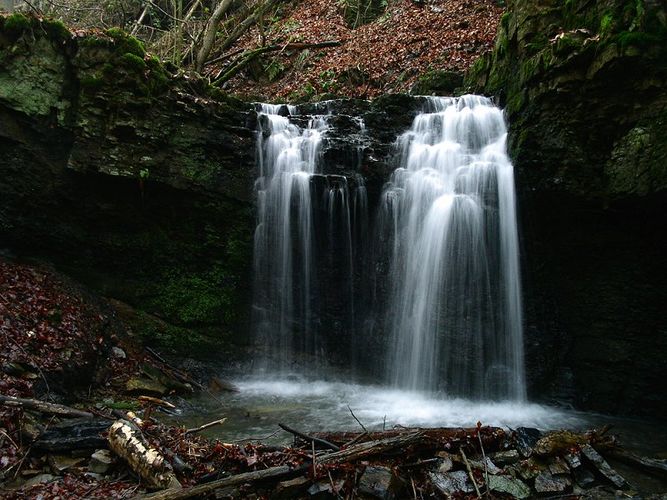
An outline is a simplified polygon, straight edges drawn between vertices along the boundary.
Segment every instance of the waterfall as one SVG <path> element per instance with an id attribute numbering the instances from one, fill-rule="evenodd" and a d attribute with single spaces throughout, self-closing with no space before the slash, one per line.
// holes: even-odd
<path id="1" fill-rule="evenodd" d="M 314 235 L 310 176 L 316 172 L 318 156 L 323 133 L 326 129 L 326 118 L 312 118 L 304 130 L 289 122 L 289 117 L 278 114 L 285 106 L 262 104 L 260 110 L 260 127 L 258 133 L 258 154 L 259 176 L 256 185 L 258 212 L 258 224 L 256 228 L 254 246 L 255 285 L 254 320 L 261 343 L 268 348 L 269 367 L 283 371 L 290 371 L 296 353 L 304 352 L 313 354 L 317 352 L 319 339 L 314 331 L 312 307 L 314 271 Z"/>
<path id="2" fill-rule="evenodd" d="M 388 377 L 394 386 L 413 390 L 444 391 L 448 396 L 525 399 L 522 341 L 521 300 L 513 168 L 506 154 L 506 129 L 502 112 L 483 96 L 464 96 L 459 98 L 429 98 L 427 110 L 416 117 L 410 130 L 399 137 L 400 164 L 385 187 L 380 204 L 379 226 L 385 233 L 382 237 L 389 242 L 391 295 L 385 318 L 389 334 Z"/>
<path id="3" fill-rule="evenodd" d="M 336 106 L 311 107 L 324 115 L 300 115 L 298 107 L 259 104 L 257 201 L 258 221 L 255 236 L 255 273 L 253 319 L 259 345 L 266 349 L 265 369 L 283 374 L 330 363 L 367 373 L 385 365 L 389 383 L 398 388 L 480 399 L 525 399 L 522 333 L 522 312 L 513 168 L 506 154 L 506 128 L 502 112 L 483 96 L 465 96 L 458 98 L 425 98 L 426 109 L 415 117 L 411 128 L 397 138 L 397 167 L 381 193 L 374 222 L 369 220 L 366 187 L 361 175 L 366 131 L 362 118 L 333 114 Z"/>
<path id="4" fill-rule="evenodd" d="M 285 373 L 323 364 L 330 356 L 322 357 L 327 339 L 321 331 L 340 333 L 336 341 L 341 351 L 353 352 L 355 322 L 354 299 L 355 253 L 359 236 L 353 229 L 365 226 L 367 206 L 365 186 L 362 178 L 322 173 L 322 144 L 329 128 L 329 115 L 299 116 L 297 108 L 292 106 L 260 104 L 257 149 L 259 176 L 256 182 L 258 217 L 254 245 L 254 289 L 253 322 L 259 345 L 267 349 L 263 369 Z M 348 347 L 340 346 L 344 341 Z"/>

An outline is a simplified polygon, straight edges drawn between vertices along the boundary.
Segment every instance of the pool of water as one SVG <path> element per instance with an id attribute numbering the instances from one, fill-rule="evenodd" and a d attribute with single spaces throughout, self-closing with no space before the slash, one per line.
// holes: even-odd
<path id="1" fill-rule="evenodd" d="M 473 427 L 478 421 L 485 425 L 512 428 L 523 426 L 545 430 L 561 428 L 579 430 L 611 424 L 627 448 L 648 455 L 658 455 L 667 451 L 667 432 L 662 430 L 664 425 L 641 420 L 623 419 L 531 403 L 474 401 L 398 390 L 379 386 L 289 377 L 284 379 L 267 377 L 263 378 L 240 378 L 232 381 L 239 389 L 239 393 L 205 394 L 180 402 L 178 413 L 165 418 L 173 424 L 194 427 L 226 416 L 225 424 L 209 429 L 203 434 L 227 442 L 258 440 L 275 444 L 288 444 L 293 437 L 279 428 L 278 422 L 306 432 L 325 431 L 359 431 L 361 427 L 354 416 L 370 431 L 388 429 L 398 426 L 415 427 Z"/>

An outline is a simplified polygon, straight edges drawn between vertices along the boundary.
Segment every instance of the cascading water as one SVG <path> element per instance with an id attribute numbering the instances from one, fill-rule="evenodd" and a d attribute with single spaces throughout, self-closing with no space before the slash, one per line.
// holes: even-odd
<path id="1" fill-rule="evenodd" d="M 400 165 L 383 192 L 379 217 L 385 240 L 391 242 L 390 277 L 393 288 L 386 319 L 391 338 L 388 361 L 389 377 L 394 386 L 413 390 L 442 391 L 451 396 L 520 400 L 525 398 L 522 337 L 521 298 L 513 173 L 513 168 L 505 152 L 506 130 L 502 112 L 484 97 L 464 96 L 459 98 L 428 98 L 429 109 L 415 118 L 411 130 L 399 137 Z"/>
<path id="2" fill-rule="evenodd" d="M 258 223 L 254 240 L 255 272 L 255 324 L 262 343 L 269 347 L 270 368 L 288 371 L 294 360 L 294 354 L 300 352 L 315 353 L 318 348 L 318 337 L 313 333 L 312 294 L 314 274 L 314 238 L 310 178 L 315 171 L 322 135 L 327 125 L 323 118 L 311 120 L 306 129 L 301 129 L 279 114 L 281 106 L 261 104 L 258 146 L 258 161 L 260 173 L 256 186 L 258 201 Z M 261 127 L 266 124 L 266 133 Z"/>
<path id="3" fill-rule="evenodd" d="M 261 104 L 259 110 L 258 153 L 259 177 L 256 183 L 258 206 L 258 223 L 255 234 L 254 323 L 259 342 L 268 349 L 263 369 L 285 373 L 302 370 L 305 365 L 322 362 L 320 355 L 324 348 L 321 334 L 323 317 L 335 317 L 338 329 L 347 331 L 350 345 L 354 324 L 354 254 L 356 234 L 352 227 L 365 226 L 367 205 L 363 179 L 355 178 L 352 182 L 343 175 L 322 175 L 321 152 L 323 139 L 328 129 L 328 115 L 312 116 L 303 129 L 291 121 L 303 122 L 303 117 L 297 117 L 297 108 L 280 105 Z M 327 293 L 332 286 L 335 293 Z M 326 325 L 328 332 L 334 327 Z M 335 309 L 336 314 L 326 314 Z"/>

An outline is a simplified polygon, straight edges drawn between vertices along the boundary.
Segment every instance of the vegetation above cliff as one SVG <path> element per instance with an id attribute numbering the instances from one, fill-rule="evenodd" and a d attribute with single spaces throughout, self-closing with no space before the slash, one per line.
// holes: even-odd
<path id="1" fill-rule="evenodd" d="M 79 35 L 93 28 L 109 31 L 119 27 L 141 40 L 141 45 L 167 63 L 169 69 L 199 74 L 231 93 L 267 99 L 314 100 L 336 96 L 371 97 L 387 92 L 448 93 L 461 84 L 462 74 L 479 56 L 492 48 L 503 3 L 495 0 L 470 1 L 464 0 L 294 0 L 194 1 L 174 2 L 165 0 L 145 3 L 137 0 L 118 0 L 112 4 L 79 0 L 63 5 L 48 3 L 36 14 L 62 20 Z M 122 63 L 139 71 L 145 68 L 137 53 L 131 51 Z M 61 32 L 68 32 L 61 23 Z M 96 80 L 85 83 L 95 86 Z"/>

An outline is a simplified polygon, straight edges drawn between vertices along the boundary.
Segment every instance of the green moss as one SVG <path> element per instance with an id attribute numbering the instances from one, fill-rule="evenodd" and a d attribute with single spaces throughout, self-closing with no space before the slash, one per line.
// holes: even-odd
<path id="1" fill-rule="evenodd" d="M 507 32 L 508 30 L 509 32 L 509 23 L 511 16 L 510 12 L 505 12 L 501 17 L 500 23 L 502 28 Z"/>
<path id="2" fill-rule="evenodd" d="M 72 35 L 68 28 L 66 27 L 64 23 L 58 20 L 50 20 L 43 20 L 41 24 L 47 33 L 52 37 L 58 40 L 62 40 L 62 41 L 70 39 Z"/>
<path id="3" fill-rule="evenodd" d="M 129 52 L 124 54 L 121 58 L 125 67 L 139 73 L 144 72 L 147 68 L 146 64 L 143 58 Z"/>
<path id="4" fill-rule="evenodd" d="M 19 13 L 15 13 L 5 18 L 4 23 L 4 29 L 10 38 L 16 39 L 26 30 L 30 29 L 31 25 L 31 20 L 26 16 Z"/>
<path id="5" fill-rule="evenodd" d="M 85 90 L 96 90 L 101 88 L 104 84 L 104 78 L 100 76 L 88 75 L 81 78 L 80 83 L 81 87 Z"/>
<path id="6" fill-rule="evenodd" d="M 96 48 L 107 48 L 111 46 L 110 40 L 106 38 L 90 35 L 80 39 L 78 42 L 79 47 Z"/>
<path id="7" fill-rule="evenodd" d="M 599 32 L 602 36 L 606 36 L 613 30 L 614 24 L 614 19 L 612 13 L 607 13 L 601 18 L 600 23 Z"/>
<path id="8" fill-rule="evenodd" d="M 146 52 L 143 43 L 134 37 L 130 36 L 126 32 L 119 28 L 111 28 L 106 31 L 107 35 L 114 40 L 118 52 L 125 54 L 126 53 L 134 54 L 136 56 L 143 58 Z"/>
<path id="9" fill-rule="evenodd" d="M 658 34 L 633 31 L 623 31 L 616 36 L 616 41 L 621 49 L 625 49 L 629 46 L 634 46 L 640 48 L 647 48 L 653 45 L 664 43 L 666 37 Z"/>
<path id="10" fill-rule="evenodd" d="M 123 61 L 123 65 L 127 68 L 137 72 L 138 73 L 143 73 L 146 69 L 146 64 L 142 58 L 128 52 L 128 53 L 122 55 L 121 60 Z"/>
<path id="11" fill-rule="evenodd" d="M 462 86 L 463 82 L 463 77 L 460 73 L 441 70 L 430 70 L 420 76 L 410 92 L 416 95 L 429 95 L 434 93 L 439 94 L 449 94 L 453 93 L 455 89 Z"/>

